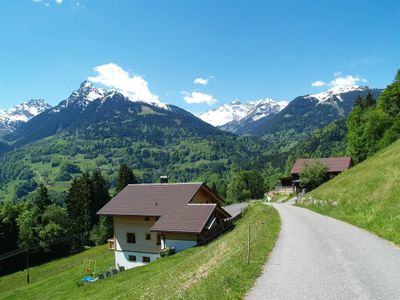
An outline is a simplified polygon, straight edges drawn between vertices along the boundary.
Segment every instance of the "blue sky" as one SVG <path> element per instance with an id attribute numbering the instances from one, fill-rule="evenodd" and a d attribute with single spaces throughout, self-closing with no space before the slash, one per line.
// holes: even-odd
<path id="1" fill-rule="evenodd" d="M 296 96 L 325 90 L 339 82 L 352 82 L 373 87 L 384 87 L 391 82 L 400 64 L 400 1 L 227 1 L 219 0 L 201 1 L 101 0 L 1 0 L 0 8 L 0 108 L 6 108 L 31 98 L 44 98 L 53 105 L 66 98 L 81 82 L 89 77 L 100 85 L 126 90 L 131 93 L 178 105 L 195 113 L 238 99 L 244 101 L 270 97 L 276 100 L 291 100 Z"/>

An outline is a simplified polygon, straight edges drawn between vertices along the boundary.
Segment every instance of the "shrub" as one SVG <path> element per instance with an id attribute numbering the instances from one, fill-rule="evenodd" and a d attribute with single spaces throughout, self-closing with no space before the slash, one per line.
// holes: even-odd
<path id="1" fill-rule="evenodd" d="M 301 171 L 300 176 L 301 185 L 308 190 L 312 190 L 314 189 L 329 179 L 327 171 L 329 171 L 328 170 L 327 166 L 321 163 L 321 162 L 317 160 L 312 163 L 308 164 L 305 164 Z"/>

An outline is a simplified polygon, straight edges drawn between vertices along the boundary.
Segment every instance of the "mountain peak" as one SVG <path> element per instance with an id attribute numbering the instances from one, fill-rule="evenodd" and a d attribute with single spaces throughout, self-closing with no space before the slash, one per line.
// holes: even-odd
<path id="1" fill-rule="evenodd" d="M 241 105 L 242 104 L 240 100 L 235 100 L 230 103 L 232 105 Z"/>
<path id="2" fill-rule="evenodd" d="M 30 119 L 51 107 L 44 99 L 31 99 L 4 111 L 0 111 L 0 131 L 7 131 L 9 132 L 14 131 L 19 124 L 29 121 Z"/>
<path id="3" fill-rule="evenodd" d="M 224 104 L 217 108 L 206 112 L 199 115 L 202 120 L 214 126 L 221 126 L 231 122 L 242 122 L 240 121 L 252 122 L 271 114 L 277 113 L 286 106 L 287 102 L 275 102 L 270 98 L 261 99 L 242 103 L 238 100 L 233 101 L 227 104 Z"/>
<path id="4" fill-rule="evenodd" d="M 87 89 L 89 88 L 93 88 L 93 87 L 92 83 L 87 80 L 84 80 L 81 84 L 79 90 Z"/>
<path id="5" fill-rule="evenodd" d="M 333 87 L 330 89 L 326 91 L 314 94 L 311 94 L 304 97 L 307 98 L 313 98 L 317 100 L 321 103 L 329 102 L 329 100 L 333 99 L 334 95 L 335 96 L 340 99 L 340 94 L 342 94 L 357 91 L 364 91 L 369 90 L 369 86 L 359 86 L 355 85 L 353 86 L 337 87 Z"/>

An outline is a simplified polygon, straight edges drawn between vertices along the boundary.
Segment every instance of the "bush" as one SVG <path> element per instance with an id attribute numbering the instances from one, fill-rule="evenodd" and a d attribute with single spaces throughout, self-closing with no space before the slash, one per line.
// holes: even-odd
<path id="1" fill-rule="evenodd" d="M 328 171 L 328 167 L 317 160 L 313 161 L 315 162 L 309 164 L 305 164 L 302 169 L 300 175 L 301 186 L 308 190 L 312 190 L 316 188 L 323 183 L 329 179 L 327 171 Z"/>
<path id="2" fill-rule="evenodd" d="M 97 245 L 99 245 L 104 244 L 107 240 L 109 238 L 112 236 L 112 222 L 110 218 L 105 216 L 100 216 L 99 224 L 98 225 L 94 225 L 91 231 L 90 236 L 90 240 Z"/>
<path id="3" fill-rule="evenodd" d="M 15 188 L 15 194 L 17 198 L 20 198 L 26 195 L 30 192 L 34 191 L 37 187 L 37 183 L 35 181 L 29 180 L 30 181 L 25 181 L 21 183 L 18 184 Z"/>
<path id="4" fill-rule="evenodd" d="M 60 171 L 56 178 L 55 179 L 55 180 L 60 181 L 68 181 L 73 178 L 72 177 L 70 173 L 64 171 Z"/>
<path id="5" fill-rule="evenodd" d="M 173 255 L 176 253 L 175 248 L 171 247 L 173 248 L 166 248 L 160 251 L 160 257 L 165 257 Z"/>
<path id="6" fill-rule="evenodd" d="M 73 174 L 79 173 L 81 172 L 80 168 L 76 165 L 71 163 L 63 162 L 61 165 L 60 169 L 60 173 L 65 172 L 67 172 Z"/>

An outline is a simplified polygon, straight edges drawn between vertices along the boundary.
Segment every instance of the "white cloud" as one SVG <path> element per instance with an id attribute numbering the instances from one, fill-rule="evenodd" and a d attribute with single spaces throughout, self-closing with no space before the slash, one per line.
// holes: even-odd
<path id="1" fill-rule="evenodd" d="M 330 86 L 336 88 L 354 86 L 359 84 L 360 83 L 365 83 L 368 81 L 367 80 L 358 76 L 346 75 L 348 76 L 337 77 L 330 82 Z"/>
<path id="2" fill-rule="evenodd" d="M 337 71 L 333 73 L 334 77 L 338 77 L 338 76 L 342 75 L 342 71 Z"/>
<path id="3" fill-rule="evenodd" d="M 115 89 L 133 100 L 137 100 L 157 104 L 161 103 L 158 96 L 153 94 L 150 90 L 148 86 L 148 82 L 138 75 L 130 74 L 119 66 L 113 63 L 101 65 L 95 67 L 94 69 L 98 74 L 94 77 L 88 77 L 88 80 L 94 83 L 99 83 L 107 87 Z"/>
<path id="4" fill-rule="evenodd" d="M 218 100 L 214 98 L 211 94 L 207 94 L 195 91 L 190 93 L 183 91 L 182 93 L 184 96 L 184 98 L 183 98 L 186 103 L 193 104 L 200 104 L 205 103 L 209 105 L 211 105 L 217 102 Z"/>
<path id="5" fill-rule="evenodd" d="M 38 3 L 42 1 L 43 0 L 33 0 L 34 3 Z"/>
<path id="6" fill-rule="evenodd" d="M 63 0 L 56 0 L 54 1 L 58 4 L 62 4 Z"/>
<path id="7" fill-rule="evenodd" d="M 341 76 L 342 72 L 335 72 L 334 75 L 336 77 L 329 82 L 328 83 L 320 80 L 318 80 L 310 83 L 314 87 L 320 87 L 327 86 L 331 88 L 343 88 L 347 87 L 356 86 L 367 82 L 367 80 L 357 75 L 355 76 L 351 75 Z"/>
<path id="8" fill-rule="evenodd" d="M 323 81 L 318 80 L 313 82 L 310 84 L 314 87 L 321 87 L 327 85 L 327 83 Z"/>
<path id="9" fill-rule="evenodd" d="M 195 84 L 202 85 L 207 85 L 209 80 L 210 79 L 201 78 L 197 78 L 193 81 Z"/>

